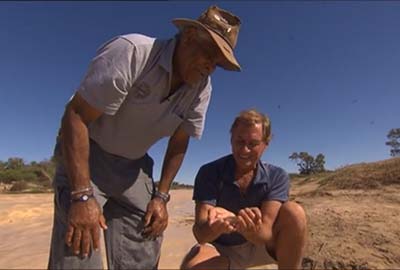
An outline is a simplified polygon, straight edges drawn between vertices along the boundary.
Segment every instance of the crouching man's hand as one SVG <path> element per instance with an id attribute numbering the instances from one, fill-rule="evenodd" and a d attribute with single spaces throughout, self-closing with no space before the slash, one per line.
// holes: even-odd
<path id="1" fill-rule="evenodd" d="M 254 242 L 254 238 L 257 238 L 257 234 L 258 234 L 261 228 L 262 222 L 262 215 L 260 209 L 257 207 L 252 207 L 250 208 L 245 208 L 240 210 L 238 214 L 237 219 L 236 225 L 235 227 L 236 231 L 243 235 L 246 239 L 252 242 Z"/>
<path id="2" fill-rule="evenodd" d="M 236 230 L 235 229 L 236 218 L 235 214 L 223 208 L 219 207 L 214 207 L 208 210 L 208 224 L 211 230 L 218 235 L 224 233 L 230 233 Z"/>

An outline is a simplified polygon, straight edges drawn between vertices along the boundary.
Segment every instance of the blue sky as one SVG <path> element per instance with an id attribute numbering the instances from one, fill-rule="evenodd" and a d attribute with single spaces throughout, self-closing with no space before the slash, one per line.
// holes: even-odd
<path id="1" fill-rule="evenodd" d="M 293 152 L 308 151 L 312 156 L 322 152 L 326 158 L 326 168 L 331 169 L 354 163 L 375 161 L 389 158 L 389 148 L 385 144 L 387 134 L 391 128 L 400 128 L 400 100 L 400 1 L 337 1 L 317 2 L 265 1 L 199 2 L 186 1 L 150 2 L 0 2 L 0 9 L 0 118 L 1 122 L 0 143 L 0 160 L 6 160 L 10 157 L 22 157 L 26 162 L 43 160 L 50 157 L 65 104 L 78 86 L 95 51 L 104 42 L 116 35 L 136 32 L 160 38 L 169 38 L 177 32 L 170 20 L 177 17 L 196 18 L 212 3 L 229 10 L 241 17 L 242 24 L 236 54 L 244 71 L 237 73 L 217 69 L 213 76 L 213 93 L 202 140 L 191 140 L 187 156 L 176 181 L 192 184 L 199 166 L 230 152 L 229 128 L 235 116 L 243 109 L 256 108 L 270 116 L 272 122 L 273 140 L 263 157 L 264 161 L 280 166 L 291 172 L 297 171 L 296 165 L 287 158 Z M 155 160 L 155 180 L 159 177 L 167 140 L 163 139 L 150 149 L 150 153 Z"/>

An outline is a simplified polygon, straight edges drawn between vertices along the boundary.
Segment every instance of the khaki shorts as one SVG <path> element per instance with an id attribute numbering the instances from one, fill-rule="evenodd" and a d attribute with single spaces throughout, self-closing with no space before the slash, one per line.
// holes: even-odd
<path id="1" fill-rule="evenodd" d="M 265 245 L 255 245 L 250 242 L 245 243 L 240 245 L 230 246 L 221 245 L 216 243 L 207 243 L 207 245 L 216 248 L 219 253 L 223 256 L 227 257 L 230 261 L 230 265 L 229 269 L 242 269 L 270 264 L 276 264 L 276 260 L 272 258 L 270 254 L 267 251 Z"/>

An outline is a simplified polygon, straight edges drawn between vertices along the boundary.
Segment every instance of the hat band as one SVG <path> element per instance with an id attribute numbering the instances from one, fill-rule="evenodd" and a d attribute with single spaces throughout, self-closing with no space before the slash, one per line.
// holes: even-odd
<path id="1" fill-rule="evenodd" d="M 206 24 L 202 23 L 208 30 L 212 31 L 225 40 L 228 45 L 229 45 L 232 50 L 234 49 L 232 45 L 231 44 L 231 43 L 225 36 L 222 31 L 222 30 L 215 28 L 213 28 Z M 226 29 L 225 32 L 228 32 Z"/>

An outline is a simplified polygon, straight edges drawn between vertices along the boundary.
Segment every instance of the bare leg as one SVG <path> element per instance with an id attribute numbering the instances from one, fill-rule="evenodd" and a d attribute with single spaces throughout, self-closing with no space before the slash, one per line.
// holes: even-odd
<path id="1" fill-rule="evenodd" d="M 195 245 L 189 252 L 185 257 L 181 265 L 180 269 L 188 269 L 192 270 L 196 269 L 200 269 L 204 270 L 209 269 L 229 269 L 229 260 L 225 257 L 220 254 L 214 247 L 207 245 Z"/>
<path id="2" fill-rule="evenodd" d="M 301 269 L 301 264 L 306 242 L 306 235 L 307 225 L 305 212 L 301 206 L 294 202 L 287 202 L 282 205 L 273 229 L 273 243 L 267 245 L 268 250 L 273 252 L 277 259 L 279 269 Z"/>

